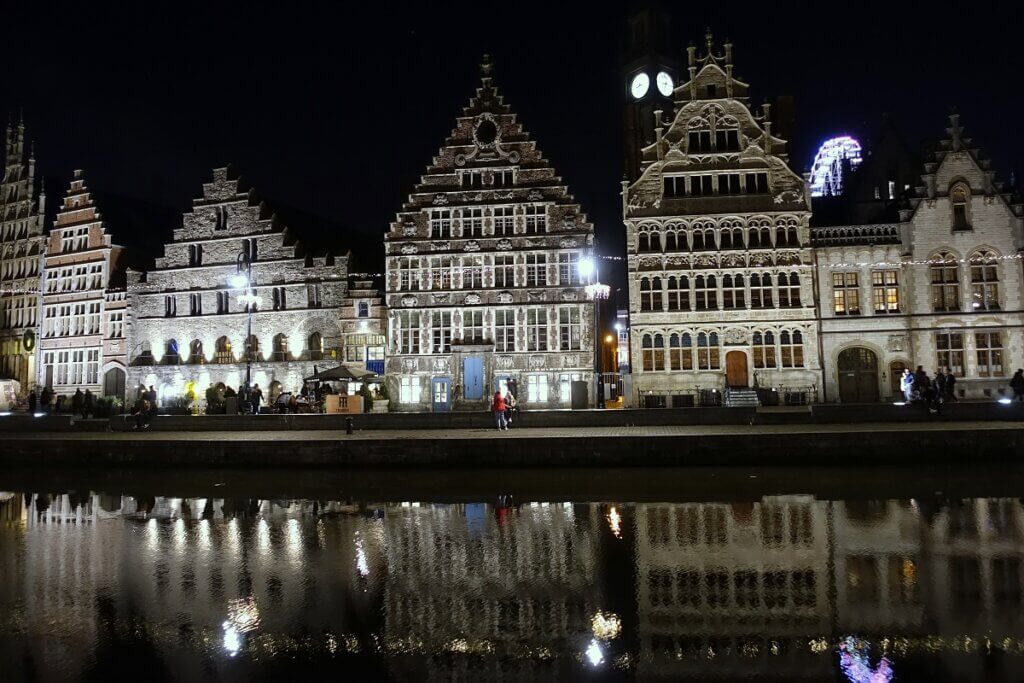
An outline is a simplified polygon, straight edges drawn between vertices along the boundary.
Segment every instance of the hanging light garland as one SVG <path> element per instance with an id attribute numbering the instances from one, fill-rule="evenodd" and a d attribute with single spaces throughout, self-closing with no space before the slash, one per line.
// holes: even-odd
<path id="1" fill-rule="evenodd" d="M 938 258 L 915 260 L 906 260 L 895 262 L 888 261 L 870 262 L 831 263 L 826 265 L 831 269 L 847 269 L 868 267 L 881 268 L 898 268 L 908 266 L 924 266 L 954 264 L 975 264 L 988 265 L 996 261 L 1007 260 L 1024 260 L 1024 255 L 1019 254 L 977 257 L 959 259 L 949 258 Z"/>

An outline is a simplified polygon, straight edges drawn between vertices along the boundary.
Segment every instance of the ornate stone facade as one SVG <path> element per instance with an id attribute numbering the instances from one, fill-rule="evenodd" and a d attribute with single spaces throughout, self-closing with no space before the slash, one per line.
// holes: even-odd
<path id="1" fill-rule="evenodd" d="M 572 381 L 592 381 L 593 316 L 579 264 L 593 253 L 593 227 L 493 85 L 490 64 L 485 61 L 481 84 L 439 152 L 393 222 L 386 237 L 386 281 L 391 356 L 387 363 L 393 410 L 449 410 L 452 406 L 483 409 L 496 389 L 515 379 L 521 405 L 532 407 L 568 407 Z"/>
<path id="2" fill-rule="evenodd" d="M 42 296 L 42 320 L 39 347 L 39 384 L 51 388 L 58 394 L 73 394 L 77 389 L 88 390 L 97 395 L 109 395 L 124 399 L 126 363 L 126 300 L 124 286 L 123 248 L 113 244 L 80 170 L 76 170 L 54 224 L 46 239 Z"/>
<path id="3" fill-rule="evenodd" d="M 755 386 L 811 394 L 819 379 L 812 256 L 809 237 L 810 199 L 805 180 L 789 169 L 783 149 L 786 142 L 773 135 L 767 104 L 761 117 L 753 114 L 746 99 L 747 85 L 733 76 L 732 45 L 726 44 L 722 53 L 716 53 L 709 35 L 705 53 L 699 57 L 695 48 L 689 48 L 689 80 L 674 89 L 675 113 L 667 124 L 656 111 L 656 142 L 644 149 L 643 171 L 636 183 L 622 183 L 627 242 L 634 383 L 643 404 L 688 405 L 703 392 L 717 392 L 726 388 Z"/>
<path id="4" fill-rule="evenodd" d="M 344 345 L 339 316 L 347 296 L 347 257 L 309 254 L 253 190 L 245 188 L 238 176 L 226 168 L 219 168 L 177 230 L 153 270 L 145 274 L 133 273 L 128 285 L 135 322 L 130 374 L 131 385 L 142 383 L 156 387 L 162 400 L 183 395 L 191 383 L 201 402 L 206 388 L 213 382 L 239 388 L 246 376 L 246 348 L 253 349 L 252 382 L 260 385 L 267 400 L 280 391 L 300 391 L 304 378 L 319 369 L 341 364 Z M 240 300 L 246 289 L 233 282 L 244 254 L 251 261 L 251 288 L 256 300 L 252 321 L 252 339 L 247 346 L 247 304 Z"/>
<path id="5" fill-rule="evenodd" d="M 24 145 L 25 123 L 20 122 L 16 127 L 8 126 L 6 132 L 5 167 L 3 181 L 0 185 L 0 377 L 18 380 L 24 393 L 35 383 L 37 342 L 39 327 L 40 280 L 43 250 L 43 222 L 45 214 L 45 194 L 36 186 L 34 154 L 30 151 L 26 160 Z"/>
<path id="6" fill-rule="evenodd" d="M 1021 256 L 1024 245 L 1024 206 L 996 181 L 990 165 L 964 135 L 957 115 L 953 115 L 937 153 L 925 162 L 921 186 L 915 189 L 897 224 L 815 227 L 814 236 L 822 295 L 822 337 L 825 362 L 825 398 L 829 401 L 857 402 L 899 397 L 899 376 L 903 368 L 922 365 L 932 376 L 940 366 L 958 377 L 956 388 L 962 397 L 984 399 L 1008 392 L 1008 382 L 1015 369 L 1024 366 L 1024 348 Z"/>

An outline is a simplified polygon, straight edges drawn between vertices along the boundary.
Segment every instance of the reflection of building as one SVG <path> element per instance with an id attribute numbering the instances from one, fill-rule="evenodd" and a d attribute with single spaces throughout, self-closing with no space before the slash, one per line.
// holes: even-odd
<path id="1" fill-rule="evenodd" d="M 341 363 L 344 345 L 339 316 L 347 295 L 347 257 L 309 254 L 261 200 L 226 168 L 219 168 L 187 214 L 152 271 L 136 277 L 130 288 L 135 324 L 131 363 L 131 384 L 143 383 L 159 388 L 162 399 L 183 395 L 190 381 L 200 399 L 211 382 L 238 387 L 245 381 L 247 352 L 253 357 L 252 381 L 259 384 L 269 400 L 280 390 L 299 391 L 304 377 L 314 374 L 314 367 Z M 251 265 L 251 290 L 256 301 L 246 302 L 246 283 L 236 280 L 245 258 Z M 252 310 L 252 337 L 246 338 L 249 306 Z"/>
<path id="2" fill-rule="evenodd" d="M 72 394 L 78 389 L 124 398 L 126 363 L 126 312 L 124 249 L 113 243 L 80 170 L 76 170 L 54 224 L 47 238 L 42 294 L 42 321 L 39 348 L 40 362 L 38 384 L 52 388 L 57 394 Z"/>
<path id="3" fill-rule="evenodd" d="M 403 206 L 386 237 L 387 300 L 391 338 L 388 371 L 393 409 L 448 411 L 452 405 L 481 409 L 498 388 L 515 379 L 519 403 L 526 407 L 568 406 L 573 381 L 590 381 L 594 367 L 593 306 L 586 301 L 585 287 L 589 278 L 585 261 L 593 250 L 593 228 L 492 83 L 490 63 L 483 64 L 482 83 L 458 119 L 454 130 Z"/>
<path id="4" fill-rule="evenodd" d="M 35 355 L 39 324 L 39 296 L 43 246 L 43 222 L 45 214 L 45 198 L 41 187 L 36 187 L 34 154 L 30 151 L 26 161 L 24 146 L 24 124 L 20 121 L 15 129 L 8 125 L 6 132 L 4 177 L 0 189 L 0 378 L 16 379 L 20 384 L 22 392 L 28 390 L 36 381 Z"/>
<path id="5" fill-rule="evenodd" d="M 591 637 L 591 617 L 602 607 L 596 586 L 599 576 L 597 549 L 598 506 L 534 504 L 513 509 L 499 509 L 482 503 L 473 505 L 388 507 L 386 514 L 387 560 L 388 577 L 385 598 L 386 636 L 391 649 L 421 652 L 428 656 L 427 679 L 508 680 L 513 672 L 528 680 L 565 680 L 568 672 L 549 660 L 551 653 L 582 652 Z M 438 657 L 446 652 L 457 656 L 449 661 Z M 411 664 L 422 672 L 423 661 Z"/>
<path id="6" fill-rule="evenodd" d="M 692 405 L 705 392 L 736 388 L 739 401 L 757 401 L 747 387 L 780 388 L 804 401 L 818 380 L 818 364 L 812 259 L 809 241 L 810 200 L 805 181 L 788 167 L 783 142 L 773 132 L 767 104 L 763 116 L 754 115 L 748 104 L 747 85 L 734 77 L 731 44 L 716 54 L 709 34 L 704 55 L 689 47 L 689 79 L 674 88 L 675 107 L 668 122 L 656 121 L 656 141 L 643 150 L 643 170 L 639 179 L 622 187 L 627 240 L 634 387 L 649 405 Z"/>
<path id="7" fill-rule="evenodd" d="M 639 678 L 677 678 L 700 673 L 700 679 L 738 680 L 750 676 L 751 669 L 771 674 L 781 680 L 820 680 L 831 671 L 831 661 L 814 654 L 805 643 L 828 633 L 830 627 L 828 521 L 824 505 L 805 497 L 767 498 L 758 503 L 637 505 L 635 511 L 637 547 L 637 592 L 640 650 L 636 661 Z"/>
<path id="8" fill-rule="evenodd" d="M 957 376 L 960 395 L 977 398 L 993 397 L 1006 388 L 1014 369 L 1024 364 L 1024 339 L 1021 335 L 1021 240 L 1024 235 L 1024 207 L 996 181 L 989 161 L 981 157 L 953 114 L 946 137 L 924 168 L 920 184 L 904 209 L 888 223 L 816 227 L 813 232 L 820 288 L 826 399 L 847 402 L 872 401 L 900 393 L 898 379 L 903 368 L 921 365 L 932 375 L 941 367 Z M 880 206 L 892 205 L 891 198 L 902 192 L 894 180 L 878 180 L 871 185 Z M 867 173 L 880 162 L 869 159 L 856 174 Z M 869 203 L 862 198 L 854 208 L 862 215 Z M 901 155 L 894 153 L 891 166 L 901 167 Z"/>

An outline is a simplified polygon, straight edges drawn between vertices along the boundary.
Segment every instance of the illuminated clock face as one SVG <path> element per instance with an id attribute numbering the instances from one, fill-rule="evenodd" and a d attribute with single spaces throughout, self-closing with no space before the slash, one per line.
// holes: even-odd
<path id="1" fill-rule="evenodd" d="M 671 75 L 664 71 L 660 71 L 656 77 L 656 83 L 658 90 L 663 96 L 668 97 L 671 95 L 674 84 Z"/>
<path id="2" fill-rule="evenodd" d="M 643 72 L 636 74 L 631 83 L 630 90 L 632 95 L 635 99 L 639 99 L 645 96 L 650 86 L 650 77 L 645 73 Z"/>

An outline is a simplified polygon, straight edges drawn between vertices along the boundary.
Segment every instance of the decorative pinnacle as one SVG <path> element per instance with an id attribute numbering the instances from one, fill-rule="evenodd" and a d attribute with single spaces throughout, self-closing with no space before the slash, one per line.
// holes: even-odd
<path id="1" fill-rule="evenodd" d="M 713 35 L 710 27 L 707 27 L 705 36 L 707 49 L 709 54 L 711 53 L 713 46 Z"/>
<path id="2" fill-rule="evenodd" d="M 480 66 L 481 73 L 483 77 L 490 77 L 493 69 L 493 65 L 489 54 L 485 53 L 482 58 Z"/>

